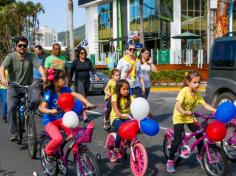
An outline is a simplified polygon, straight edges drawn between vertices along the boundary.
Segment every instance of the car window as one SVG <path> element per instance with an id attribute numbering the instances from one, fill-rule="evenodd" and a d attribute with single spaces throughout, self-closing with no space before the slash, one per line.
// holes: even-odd
<path id="1" fill-rule="evenodd" d="M 212 67 L 233 67 L 235 62 L 236 56 L 236 41 L 220 41 L 215 43 L 212 55 L 212 62 L 211 60 Z"/>

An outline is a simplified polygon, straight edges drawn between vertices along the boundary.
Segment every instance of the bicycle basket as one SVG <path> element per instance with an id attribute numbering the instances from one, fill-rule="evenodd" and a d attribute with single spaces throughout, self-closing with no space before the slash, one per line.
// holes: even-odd
<path id="1" fill-rule="evenodd" d="M 74 136 L 76 143 L 90 143 L 92 139 L 92 136 L 94 125 L 90 125 L 88 124 L 87 128 L 81 128 L 77 129 L 74 135 Z"/>

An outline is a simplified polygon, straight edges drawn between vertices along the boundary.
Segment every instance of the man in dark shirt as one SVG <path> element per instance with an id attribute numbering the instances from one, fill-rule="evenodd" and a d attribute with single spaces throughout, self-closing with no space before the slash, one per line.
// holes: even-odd
<path id="1" fill-rule="evenodd" d="M 8 86 L 7 103 L 8 108 L 7 111 L 7 117 L 8 119 L 10 132 L 12 135 L 10 139 L 12 141 L 18 141 L 19 137 L 17 136 L 16 119 L 16 115 L 17 107 L 19 100 L 23 95 L 24 97 L 24 90 L 20 88 L 16 90 L 16 88 L 12 86 L 8 85 L 8 82 L 5 75 L 5 70 L 8 70 L 9 76 L 9 81 L 12 82 L 16 82 L 23 86 L 27 85 L 31 85 L 33 80 L 33 67 L 36 67 L 39 71 L 42 76 L 42 80 L 46 81 L 46 78 L 45 73 L 43 67 L 39 65 L 36 61 L 36 60 L 35 56 L 27 52 L 28 41 L 27 38 L 23 37 L 19 37 L 16 42 L 16 51 L 13 52 L 7 55 L 4 60 L 0 68 L 0 73 L 2 80 L 2 84 L 6 86 Z M 39 99 L 40 91 L 39 87 L 35 87 L 37 88 L 31 90 L 31 108 L 35 107 L 39 103 Z"/>

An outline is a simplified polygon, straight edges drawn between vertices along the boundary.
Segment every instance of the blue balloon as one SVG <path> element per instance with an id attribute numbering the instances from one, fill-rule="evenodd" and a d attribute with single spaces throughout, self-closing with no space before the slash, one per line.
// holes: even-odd
<path id="1" fill-rule="evenodd" d="M 154 120 L 146 118 L 140 121 L 140 125 L 141 131 L 147 135 L 152 136 L 156 135 L 159 131 L 160 128 L 158 123 Z"/>
<path id="2" fill-rule="evenodd" d="M 236 108 L 234 104 L 235 103 L 229 102 L 223 102 L 225 103 L 221 103 L 217 108 L 216 115 L 215 113 L 216 120 L 220 121 L 224 123 L 228 122 L 236 116 Z"/>
<path id="3" fill-rule="evenodd" d="M 82 105 L 81 101 L 77 100 L 75 100 L 74 104 L 74 108 L 71 110 L 77 113 L 79 115 L 82 113 L 83 109 L 83 103 Z"/>

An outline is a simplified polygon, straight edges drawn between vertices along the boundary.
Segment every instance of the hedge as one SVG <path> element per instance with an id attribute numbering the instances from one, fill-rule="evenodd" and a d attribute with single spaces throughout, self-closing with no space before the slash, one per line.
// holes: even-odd
<path id="1" fill-rule="evenodd" d="M 165 83 L 166 84 L 168 85 L 172 83 L 176 84 L 184 82 L 184 80 L 188 71 L 186 70 L 167 70 L 169 71 L 164 71 L 152 72 L 151 77 L 151 79 L 152 85 Z M 103 70 L 105 69 L 101 70 L 100 71 L 109 76 L 110 72 L 109 70 Z"/>

